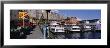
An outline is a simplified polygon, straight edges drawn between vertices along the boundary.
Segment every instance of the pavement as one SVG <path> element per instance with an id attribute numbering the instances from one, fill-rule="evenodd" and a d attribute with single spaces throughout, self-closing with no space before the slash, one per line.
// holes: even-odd
<path id="1" fill-rule="evenodd" d="M 36 26 L 35 30 L 34 28 L 33 31 L 30 32 L 33 34 L 27 35 L 27 39 L 43 39 L 43 35 L 39 27 L 40 26 Z"/>

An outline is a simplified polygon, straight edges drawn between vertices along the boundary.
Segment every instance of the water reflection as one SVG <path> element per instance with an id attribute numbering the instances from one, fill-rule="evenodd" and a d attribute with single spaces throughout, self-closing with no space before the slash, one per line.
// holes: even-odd
<path id="1" fill-rule="evenodd" d="M 101 32 L 82 32 L 84 33 L 78 32 L 71 32 L 73 33 L 69 32 L 71 33 L 63 33 L 65 32 L 60 33 L 62 32 L 58 33 L 59 32 L 55 33 L 55 39 L 101 39 Z"/>

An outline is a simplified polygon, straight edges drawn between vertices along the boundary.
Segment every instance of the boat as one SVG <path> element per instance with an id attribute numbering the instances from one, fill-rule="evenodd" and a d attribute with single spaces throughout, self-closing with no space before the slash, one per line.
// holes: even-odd
<path id="1" fill-rule="evenodd" d="M 72 32 L 76 32 L 79 31 L 77 32 L 81 31 L 80 28 L 80 26 L 75 24 L 68 24 L 70 25 L 65 25 L 65 30 L 72 31 Z"/>
<path id="2" fill-rule="evenodd" d="M 50 25 L 50 31 L 53 32 L 65 32 L 64 29 L 64 27 L 59 25 L 58 22 L 54 21 L 55 22 L 51 22 Z"/>

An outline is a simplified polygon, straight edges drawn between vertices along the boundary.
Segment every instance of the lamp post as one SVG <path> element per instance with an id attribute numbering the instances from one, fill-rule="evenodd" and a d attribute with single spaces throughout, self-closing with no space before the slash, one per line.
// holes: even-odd
<path id="1" fill-rule="evenodd" d="M 51 10 L 46 10 L 47 16 L 47 25 L 48 23 L 48 14 L 50 11 Z"/>
<path id="2" fill-rule="evenodd" d="M 47 21 L 46 25 L 47 23 L 46 28 L 46 38 L 49 34 L 49 31 L 48 33 L 49 29 L 48 22 L 49 24 L 48 13 L 52 10 L 46 10 L 47 16 Z"/>

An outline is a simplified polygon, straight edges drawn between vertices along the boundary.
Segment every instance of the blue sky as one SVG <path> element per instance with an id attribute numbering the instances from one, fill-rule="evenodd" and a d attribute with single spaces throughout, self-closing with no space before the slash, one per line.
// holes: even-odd
<path id="1" fill-rule="evenodd" d="M 101 19 L 101 10 L 58 10 L 60 15 L 63 15 L 65 17 L 70 16 L 68 17 L 72 17 L 73 16 L 78 18 L 82 20 L 89 19 Z"/>

